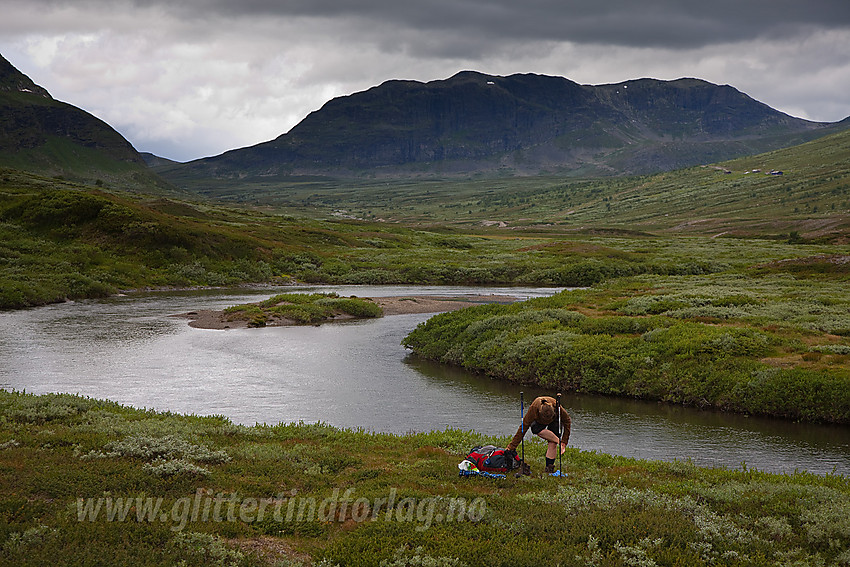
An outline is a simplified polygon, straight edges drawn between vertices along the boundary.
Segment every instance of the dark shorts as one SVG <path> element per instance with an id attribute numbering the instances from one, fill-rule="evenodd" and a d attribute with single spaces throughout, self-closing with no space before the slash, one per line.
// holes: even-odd
<path id="1" fill-rule="evenodd" d="M 541 424 L 535 421 L 531 423 L 530 429 L 533 434 L 537 435 L 546 428 L 553 432 L 557 436 L 561 435 L 558 429 L 558 424 L 557 420 L 553 420 L 550 424 Z"/>

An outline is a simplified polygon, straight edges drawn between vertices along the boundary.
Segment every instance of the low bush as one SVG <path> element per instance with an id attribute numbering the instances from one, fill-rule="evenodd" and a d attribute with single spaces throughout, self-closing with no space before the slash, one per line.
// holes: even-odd
<path id="1" fill-rule="evenodd" d="M 200 477 L 206 477 L 211 474 L 209 470 L 184 459 L 166 459 L 160 458 L 143 465 L 142 470 L 156 476 L 166 478 L 180 475 L 184 475 Z"/>
<path id="2" fill-rule="evenodd" d="M 819 345 L 812 347 L 812 350 L 822 353 L 842 355 L 850 355 L 850 345 L 830 344 L 832 345 Z"/>
<path id="3" fill-rule="evenodd" d="M 133 435 L 120 440 L 108 443 L 105 447 L 107 457 L 125 457 L 149 460 L 163 459 L 170 460 L 181 458 L 211 464 L 225 463 L 231 459 L 225 451 L 214 451 L 203 445 L 197 445 L 175 435 L 170 435 L 159 437 L 144 435 Z"/>
<path id="4" fill-rule="evenodd" d="M 317 303 L 321 305 L 329 307 L 335 311 L 337 310 L 355 317 L 374 318 L 383 316 L 382 308 L 377 304 L 371 301 L 355 298 L 328 298 L 326 299 L 319 299 Z"/>

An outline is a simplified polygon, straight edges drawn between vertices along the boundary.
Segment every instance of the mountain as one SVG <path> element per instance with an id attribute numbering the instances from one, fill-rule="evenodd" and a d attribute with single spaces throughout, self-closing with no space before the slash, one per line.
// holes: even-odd
<path id="1" fill-rule="evenodd" d="M 467 71 L 446 79 L 426 83 L 394 80 L 362 92 L 333 99 L 275 140 L 178 166 L 162 174 L 175 179 L 313 175 L 350 176 L 398 176 L 484 173 L 606 175 L 649 173 L 739 157 L 799 144 L 839 129 L 839 125 L 812 122 L 786 115 L 727 85 L 721 86 L 697 79 L 661 80 L 643 79 L 598 86 L 582 85 L 561 77 L 521 74 L 502 77 Z"/>
<path id="2" fill-rule="evenodd" d="M 0 167 L 7 167 L 49 176 L 62 177 L 76 181 L 109 185 L 125 188 L 166 189 L 169 185 L 148 169 L 143 158 L 124 137 L 103 121 L 76 107 L 53 99 L 46 89 L 36 84 L 0 55 Z"/>

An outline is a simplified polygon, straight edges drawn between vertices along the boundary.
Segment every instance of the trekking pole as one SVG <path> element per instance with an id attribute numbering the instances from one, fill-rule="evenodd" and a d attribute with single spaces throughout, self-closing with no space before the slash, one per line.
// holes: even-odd
<path id="1" fill-rule="evenodd" d="M 523 465 L 525 465 L 524 458 L 524 423 L 523 419 L 524 413 L 524 392 L 522 391 L 520 392 L 521 408 L 521 429 L 522 433 L 521 446 L 521 461 Z"/>
<path id="2" fill-rule="evenodd" d="M 561 424 L 560 410 L 561 406 L 561 393 L 557 393 L 556 398 L 556 412 L 558 423 L 557 421 L 558 437 L 558 444 L 557 448 L 558 454 L 558 475 L 560 478 L 562 469 L 561 446 L 562 433 Z"/>

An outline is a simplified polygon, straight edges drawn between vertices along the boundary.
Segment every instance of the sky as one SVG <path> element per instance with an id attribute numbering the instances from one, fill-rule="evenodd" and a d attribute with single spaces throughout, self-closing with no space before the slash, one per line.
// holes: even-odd
<path id="1" fill-rule="evenodd" d="M 532 73 L 562 76 L 583 84 L 614 83 L 645 77 L 669 80 L 688 76 L 730 85 L 783 112 L 810 120 L 835 121 L 850 116 L 850 0 L 338 0 L 0 0 L 0 54 L 56 98 L 87 110 L 112 125 L 138 149 L 182 162 L 277 138 L 333 97 L 351 94 L 393 79 L 427 81 L 447 78 L 464 69 L 496 75 Z"/>

